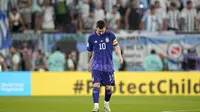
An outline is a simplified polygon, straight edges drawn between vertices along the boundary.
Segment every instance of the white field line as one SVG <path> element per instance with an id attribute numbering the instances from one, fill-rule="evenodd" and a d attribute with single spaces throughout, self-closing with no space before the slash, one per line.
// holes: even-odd
<path id="1" fill-rule="evenodd" d="M 160 111 L 163 112 L 200 112 L 200 109 L 195 109 L 197 110 L 172 110 Z"/>

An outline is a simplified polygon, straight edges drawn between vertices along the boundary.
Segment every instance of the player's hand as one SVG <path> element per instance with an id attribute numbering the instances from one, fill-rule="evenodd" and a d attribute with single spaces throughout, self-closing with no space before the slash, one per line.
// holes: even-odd
<path id="1" fill-rule="evenodd" d="M 123 62 L 123 58 L 121 57 L 119 57 L 119 63 L 122 64 Z"/>
<path id="2" fill-rule="evenodd" d="M 91 66 L 92 65 L 88 64 L 88 71 L 91 72 Z"/>

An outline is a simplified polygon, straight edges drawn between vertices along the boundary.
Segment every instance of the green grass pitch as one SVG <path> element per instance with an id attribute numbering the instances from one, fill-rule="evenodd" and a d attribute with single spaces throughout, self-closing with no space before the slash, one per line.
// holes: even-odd
<path id="1" fill-rule="evenodd" d="M 91 112 L 91 110 L 93 106 L 92 101 L 92 97 L 67 97 L 63 96 L 57 97 L 54 96 L 50 97 L 51 96 L 45 97 L 39 96 L 37 97 L 0 97 L 0 112 Z M 200 112 L 200 97 L 176 96 L 167 96 L 169 97 L 163 96 L 131 96 L 121 97 L 113 96 L 111 100 L 110 104 L 112 111 L 113 112 L 160 112 L 172 110 L 183 110 L 181 111 L 171 111 L 174 112 Z M 100 102 L 100 112 L 104 112 L 103 107 L 103 97 L 101 97 Z"/>

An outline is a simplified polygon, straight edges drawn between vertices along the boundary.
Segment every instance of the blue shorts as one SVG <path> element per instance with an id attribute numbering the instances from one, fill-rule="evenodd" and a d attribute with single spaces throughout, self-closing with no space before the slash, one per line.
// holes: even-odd
<path id="1" fill-rule="evenodd" d="M 115 86 L 114 73 L 115 72 L 107 72 L 97 71 L 93 70 L 92 73 L 92 78 L 93 84 L 96 83 L 100 83 L 102 87 L 103 86 Z"/>

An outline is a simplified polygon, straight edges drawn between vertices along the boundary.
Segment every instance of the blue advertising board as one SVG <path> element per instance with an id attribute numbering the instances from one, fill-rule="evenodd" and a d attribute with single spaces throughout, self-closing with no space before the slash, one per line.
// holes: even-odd
<path id="1" fill-rule="evenodd" d="M 30 96 L 31 94 L 31 72 L 0 72 L 0 96 Z"/>

